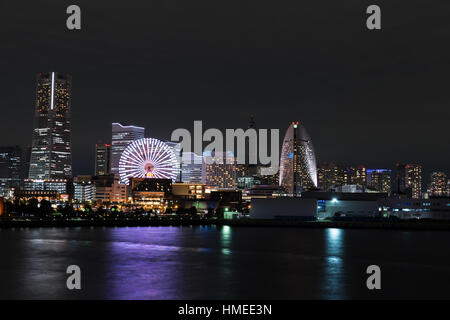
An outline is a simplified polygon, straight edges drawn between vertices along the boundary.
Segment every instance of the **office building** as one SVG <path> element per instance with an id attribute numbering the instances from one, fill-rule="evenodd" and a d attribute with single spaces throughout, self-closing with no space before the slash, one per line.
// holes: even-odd
<path id="1" fill-rule="evenodd" d="M 11 146 L 9 147 L 0 147 L 0 197 L 10 197 L 12 189 L 16 190 L 20 188 L 21 182 L 22 157 L 21 148 L 18 146 Z"/>
<path id="2" fill-rule="evenodd" d="M 185 183 L 194 183 L 205 184 L 206 180 L 206 164 L 204 160 L 202 155 L 198 155 L 192 152 L 183 152 L 182 157 L 182 162 L 181 175 L 180 179 Z"/>
<path id="3" fill-rule="evenodd" d="M 73 199 L 75 202 L 82 203 L 92 201 L 94 200 L 95 192 L 95 187 L 91 180 L 92 180 L 92 177 L 88 175 L 80 175 L 76 177 L 75 177 L 73 182 L 74 190 L 74 195 Z"/>
<path id="4" fill-rule="evenodd" d="M 95 175 L 106 175 L 111 173 L 111 167 L 110 169 L 111 159 L 111 145 L 109 144 L 96 144 L 95 155 Z"/>
<path id="5" fill-rule="evenodd" d="M 28 179 L 24 180 L 24 191 L 56 191 L 59 195 L 68 193 L 68 187 L 67 189 L 68 180 L 64 179 L 41 180 L 33 180 Z"/>
<path id="6" fill-rule="evenodd" d="M 111 173 L 115 174 L 119 174 L 119 165 L 121 156 L 123 152 L 127 147 L 131 143 L 136 140 L 144 138 L 145 134 L 145 128 L 129 125 L 123 125 L 119 123 L 112 123 L 112 132 L 111 155 L 111 163 L 110 167 Z"/>
<path id="7" fill-rule="evenodd" d="M 37 77 L 37 84 L 36 105 L 35 109 L 29 172 L 28 179 L 33 180 L 43 180 L 66 179 L 71 177 L 72 173 L 71 138 L 71 75 L 54 72 L 47 73 L 39 73 Z"/>

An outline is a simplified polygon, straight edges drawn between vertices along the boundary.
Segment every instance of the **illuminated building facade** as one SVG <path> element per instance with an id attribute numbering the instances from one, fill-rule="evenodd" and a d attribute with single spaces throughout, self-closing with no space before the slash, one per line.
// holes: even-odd
<path id="1" fill-rule="evenodd" d="M 332 191 L 347 184 L 348 176 L 347 168 L 345 166 L 337 164 L 331 162 L 329 163 L 325 163 L 320 165 L 317 170 L 318 180 L 318 187 L 324 191 Z"/>
<path id="2" fill-rule="evenodd" d="M 176 183 L 172 184 L 172 194 L 176 197 L 184 199 L 204 199 L 206 194 L 206 189 L 204 184 L 194 183 Z"/>
<path id="3" fill-rule="evenodd" d="M 206 185 L 212 187 L 223 189 L 236 188 L 237 182 L 236 174 L 237 172 L 236 160 L 234 157 L 232 152 L 214 152 L 216 153 L 205 152 L 204 155 L 206 163 Z"/>
<path id="4" fill-rule="evenodd" d="M 297 122 L 292 122 L 286 132 L 283 142 L 280 161 L 280 174 L 279 185 L 285 189 L 288 194 L 296 196 L 300 193 L 309 189 L 317 187 L 317 176 L 316 159 L 311 139 L 310 138 L 304 127 Z"/>
<path id="5" fill-rule="evenodd" d="M 24 188 L 22 188 L 26 191 L 55 191 L 59 194 L 67 194 L 67 180 L 65 179 L 40 180 L 33 180 L 28 179 L 24 180 Z"/>
<path id="6" fill-rule="evenodd" d="M 402 195 L 402 194 L 412 198 L 421 198 L 422 192 L 422 169 L 421 165 L 413 164 L 405 164 L 407 165 L 400 164 L 396 164 L 396 190 L 398 194 Z"/>
<path id="7" fill-rule="evenodd" d="M 429 191 L 431 196 L 440 197 L 449 196 L 448 189 L 448 182 L 446 174 L 443 172 L 432 172 L 431 175 L 431 179 Z"/>
<path id="8" fill-rule="evenodd" d="M 356 185 L 364 187 L 362 188 L 366 187 L 367 183 L 367 176 L 366 167 L 361 165 L 355 167 L 351 166 L 347 168 L 348 175 L 347 178 L 347 184 L 352 185 Z"/>
<path id="9" fill-rule="evenodd" d="M 109 144 L 96 144 L 95 155 L 95 175 L 103 175 L 110 174 L 111 172 L 111 166 L 110 168 L 111 160 L 111 145 Z"/>
<path id="10" fill-rule="evenodd" d="M 18 146 L 12 146 L 10 147 L 0 147 L 0 197 L 9 197 L 11 189 L 15 189 L 16 190 L 20 188 L 21 180 L 21 173 L 22 157 L 21 148 Z"/>
<path id="11" fill-rule="evenodd" d="M 92 201 L 94 200 L 95 192 L 95 188 L 93 183 L 89 181 L 89 182 L 84 181 L 80 181 L 78 182 L 74 182 L 74 201 L 81 203 L 85 202 Z"/>
<path id="12" fill-rule="evenodd" d="M 110 167 L 111 173 L 115 174 L 119 174 L 119 164 L 121 156 L 126 147 L 134 141 L 145 137 L 145 128 L 129 125 L 123 125 L 119 123 L 112 123 L 112 132 L 111 155 L 111 163 Z"/>
<path id="13" fill-rule="evenodd" d="M 129 185 L 131 192 L 132 203 L 135 205 L 139 205 L 144 207 L 146 209 L 155 209 L 160 212 L 165 212 L 168 203 L 167 198 L 172 192 L 172 179 L 158 178 L 130 178 Z"/>
<path id="14" fill-rule="evenodd" d="M 260 181 L 253 176 L 243 176 L 241 177 L 237 177 L 237 188 L 240 189 L 249 189 L 256 185 L 260 184 Z"/>
<path id="15" fill-rule="evenodd" d="M 172 180 L 164 178 L 130 178 L 130 187 L 132 191 L 137 192 L 137 191 L 142 192 L 150 192 L 163 193 L 166 195 L 172 193 Z"/>
<path id="16" fill-rule="evenodd" d="M 373 190 L 390 195 L 392 190 L 391 179 L 392 170 L 386 169 L 367 169 L 367 186 Z"/>
<path id="17" fill-rule="evenodd" d="M 55 190 L 15 190 L 14 193 L 14 197 L 17 199 L 21 199 L 25 200 L 36 199 L 40 202 L 41 200 L 54 201 L 67 200 L 67 198 L 61 198 L 61 196 L 59 192 Z"/>
<path id="18" fill-rule="evenodd" d="M 263 175 L 261 171 L 264 168 L 272 168 L 273 171 L 273 167 L 263 166 L 258 166 L 257 172 L 258 180 L 259 180 L 261 185 L 279 185 L 279 175 L 280 171 L 278 169 L 275 174 L 271 175 Z"/>
<path id="19" fill-rule="evenodd" d="M 411 190 L 411 194 L 412 198 L 421 198 L 422 194 L 422 167 L 421 165 L 413 164 L 408 164 L 405 166 L 406 172 L 406 179 L 407 185 Z"/>
<path id="20" fill-rule="evenodd" d="M 92 177 L 92 182 L 94 186 L 94 201 L 101 203 L 125 203 L 128 201 L 127 186 L 119 183 L 119 178 L 113 174 L 108 175 L 96 176 Z"/>
<path id="21" fill-rule="evenodd" d="M 206 165 L 203 156 L 196 154 L 192 152 L 183 152 L 182 157 L 181 180 L 186 183 L 197 183 L 204 184 L 206 181 Z"/>
<path id="22" fill-rule="evenodd" d="M 29 173 L 28 178 L 34 180 L 42 180 L 65 179 L 71 177 L 72 173 L 71 140 L 71 75 L 54 72 L 47 73 L 39 73 L 37 77 L 37 83 L 36 106 L 34 120 L 34 127 L 32 139 Z"/>

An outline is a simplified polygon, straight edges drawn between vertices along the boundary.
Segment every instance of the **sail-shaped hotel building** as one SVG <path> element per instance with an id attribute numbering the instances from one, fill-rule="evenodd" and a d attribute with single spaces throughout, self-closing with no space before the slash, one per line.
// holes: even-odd
<path id="1" fill-rule="evenodd" d="M 283 141 L 280 162 L 280 169 L 279 184 L 285 190 L 287 194 L 295 196 L 299 195 L 302 192 L 317 187 L 317 174 L 316 159 L 312 143 L 310 138 L 304 127 L 298 122 L 292 122 L 287 130 Z"/>

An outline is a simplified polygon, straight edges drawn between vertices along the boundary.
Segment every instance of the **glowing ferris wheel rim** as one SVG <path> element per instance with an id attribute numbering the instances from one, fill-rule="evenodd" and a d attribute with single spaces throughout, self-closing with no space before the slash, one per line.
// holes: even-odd
<path id="1" fill-rule="evenodd" d="M 119 167 L 120 183 L 129 185 L 129 178 L 151 178 L 170 179 L 175 182 L 179 169 L 178 160 L 172 148 L 165 143 L 157 139 L 151 138 L 144 138 L 132 142 L 122 153 L 119 163 Z"/>

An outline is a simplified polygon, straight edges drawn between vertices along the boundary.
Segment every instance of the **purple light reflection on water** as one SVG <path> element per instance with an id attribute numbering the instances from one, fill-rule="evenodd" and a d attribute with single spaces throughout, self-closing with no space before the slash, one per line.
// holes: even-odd
<path id="1" fill-rule="evenodd" d="M 107 273 L 108 285 L 111 287 L 107 298 L 114 299 L 184 299 L 180 289 L 185 288 L 186 285 L 182 278 L 185 274 L 185 270 L 188 266 L 189 260 L 182 257 L 194 254 L 206 254 L 214 250 L 212 248 L 192 247 L 164 244 L 165 243 L 179 243 L 184 240 L 180 237 L 180 228 L 153 228 L 144 232 L 129 233 L 127 229 L 114 229 L 111 235 L 112 239 L 107 249 L 111 259 Z M 120 241 L 126 237 L 129 241 Z M 203 232 L 208 229 L 203 228 Z"/>
<path id="2" fill-rule="evenodd" d="M 220 299 L 303 299 L 382 298 L 450 298 L 447 286 L 450 281 L 450 259 L 447 248 L 450 236 L 447 232 L 368 230 L 224 227 L 152 227 L 120 228 L 72 228 L 0 229 L 0 299 Z M 382 271 L 382 292 L 369 292 L 365 286 L 366 267 L 371 264 L 379 264 Z M 82 271 L 82 291 L 71 291 L 66 288 L 66 267 L 72 264 L 79 265 Z"/>

